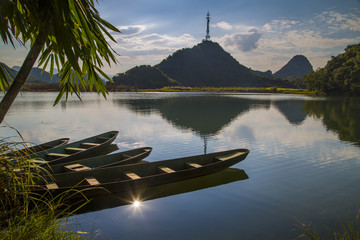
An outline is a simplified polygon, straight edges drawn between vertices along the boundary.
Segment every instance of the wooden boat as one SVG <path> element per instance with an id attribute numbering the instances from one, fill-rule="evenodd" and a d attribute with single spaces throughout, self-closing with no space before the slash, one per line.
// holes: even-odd
<path id="1" fill-rule="evenodd" d="M 70 139 L 68 138 L 61 138 L 54 140 L 37 145 L 32 146 L 21 149 L 17 151 L 6 154 L 6 156 L 20 156 L 20 155 L 24 156 L 30 154 L 36 153 L 44 150 L 48 150 L 52 148 L 64 145 L 68 143 Z"/>
<path id="2" fill-rule="evenodd" d="M 110 167 L 113 166 L 129 164 L 136 163 L 147 157 L 151 153 L 152 149 L 151 147 L 144 147 L 117 153 L 81 159 L 70 162 L 60 164 L 45 166 L 44 169 L 47 172 L 51 174 L 68 173 L 73 172 L 86 171 L 98 168 Z"/>
<path id="3" fill-rule="evenodd" d="M 44 189 L 33 189 L 34 193 L 42 194 L 49 192 L 53 195 L 57 195 L 62 192 L 71 190 L 80 191 L 82 195 L 89 197 L 110 193 L 135 191 L 143 189 L 150 186 L 154 186 L 183 180 L 214 173 L 229 167 L 245 159 L 249 152 L 246 148 L 226 151 L 203 155 L 193 156 L 168 160 L 154 162 L 133 164 L 97 169 L 89 171 L 83 171 L 71 173 L 55 174 L 48 178 L 46 182 L 38 182 Z"/>
<path id="4" fill-rule="evenodd" d="M 47 164 L 52 165 L 59 164 L 76 160 L 92 156 L 92 155 L 110 145 L 114 141 L 118 134 L 118 131 L 110 131 L 105 133 L 91 137 L 78 141 L 61 146 L 44 151 L 29 155 L 29 158 L 38 159 L 34 161 L 39 164 Z"/>
<path id="5" fill-rule="evenodd" d="M 84 203 L 80 200 L 75 205 L 73 201 L 71 208 L 76 209 L 76 214 L 96 211 L 116 207 L 123 205 L 132 204 L 136 201 L 143 202 L 149 200 L 161 198 L 176 195 L 218 186 L 238 181 L 245 180 L 249 178 L 244 170 L 235 168 L 228 168 L 221 171 L 211 174 L 182 181 L 174 182 L 145 188 L 138 192 L 129 192 L 117 194 L 109 194 L 96 196 L 84 206 L 79 209 L 77 208 Z"/>

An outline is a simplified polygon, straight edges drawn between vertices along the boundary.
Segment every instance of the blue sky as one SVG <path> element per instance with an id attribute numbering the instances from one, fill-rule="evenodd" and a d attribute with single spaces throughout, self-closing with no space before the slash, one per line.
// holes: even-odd
<path id="1" fill-rule="evenodd" d="M 119 63 L 110 67 L 106 66 L 103 70 L 110 75 L 125 71 L 135 66 L 144 64 L 155 65 L 172 53 L 179 49 L 193 46 L 202 41 L 206 33 L 206 14 L 208 10 L 211 14 L 210 27 L 211 40 L 216 41 L 227 51 L 242 64 L 255 70 L 276 72 L 291 59 L 294 55 L 303 54 L 309 59 L 314 68 L 324 67 L 330 58 L 343 52 L 345 47 L 350 44 L 360 43 L 360 0 L 243 0 L 131 0 L 99 0 L 97 7 L 102 17 L 120 29 L 121 34 L 113 34 L 118 43 L 110 43 L 119 55 L 118 59 Z M 18 46 L 15 52 L 12 47 L 0 43 L 0 60 L 10 66 L 20 65 L 29 50 Z"/>

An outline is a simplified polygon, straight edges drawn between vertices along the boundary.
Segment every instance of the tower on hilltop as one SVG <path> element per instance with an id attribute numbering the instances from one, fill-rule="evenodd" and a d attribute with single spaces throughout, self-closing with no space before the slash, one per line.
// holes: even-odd
<path id="1" fill-rule="evenodd" d="M 207 24 L 206 35 L 204 41 L 210 41 L 210 33 L 209 26 L 210 18 L 210 14 L 208 10 L 206 20 L 207 20 Z"/>

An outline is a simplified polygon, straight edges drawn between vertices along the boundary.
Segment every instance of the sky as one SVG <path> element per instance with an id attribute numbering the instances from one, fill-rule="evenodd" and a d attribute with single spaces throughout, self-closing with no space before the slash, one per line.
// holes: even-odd
<path id="1" fill-rule="evenodd" d="M 210 12 L 210 32 L 211 40 L 217 42 L 240 63 L 254 70 L 266 71 L 270 70 L 274 73 L 287 63 L 293 56 L 300 54 L 307 57 L 315 69 L 325 66 L 329 59 L 343 52 L 347 45 L 360 43 L 360 0 L 224 0 L 110 0 L 99 0 L 97 6 L 100 16 L 118 28 L 122 33 L 111 33 L 118 43 L 109 42 L 113 49 L 119 54 L 117 58 L 118 62 L 102 69 L 111 76 L 128 70 L 138 65 L 155 65 L 176 51 L 183 48 L 190 48 L 199 43 L 206 37 L 206 13 Z M 1 41 L 0 46 L 0 61 L 11 67 L 15 65 L 20 66 L 28 51 L 28 47 L 17 46 L 16 50 L 11 46 L 4 45 Z"/>

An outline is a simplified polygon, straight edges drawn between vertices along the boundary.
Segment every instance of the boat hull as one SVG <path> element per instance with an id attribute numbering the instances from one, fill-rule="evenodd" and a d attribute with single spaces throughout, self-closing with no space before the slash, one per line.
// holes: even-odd
<path id="1" fill-rule="evenodd" d="M 73 161 L 79 159 L 90 157 L 107 147 L 114 141 L 118 134 L 118 131 L 112 131 L 91 137 L 78 141 L 61 146 L 44 151 L 29 155 L 29 158 L 39 159 L 38 163 L 43 166 L 47 165 L 51 165 L 60 164 Z"/>
<path id="2" fill-rule="evenodd" d="M 70 173 L 78 171 L 85 171 L 92 170 L 98 168 L 102 168 L 115 166 L 136 163 L 142 160 L 147 157 L 151 153 L 152 149 L 151 147 L 143 147 L 140 148 L 112 154 L 99 156 L 88 158 L 81 159 L 73 161 L 60 164 L 51 165 L 44 167 L 44 171 L 49 173 L 53 175 L 56 174 L 66 173 Z M 76 168 L 70 166 L 73 166 L 77 164 Z"/>
<path id="3" fill-rule="evenodd" d="M 50 149 L 64 145 L 68 143 L 70 139 L 68 138 L 61 138 L 59 139 L 58 139 L 47 142 L 41 144 L 18 150 L 18 151 L 7 154 L 7 156 L 11 157 L 12 156 L 24 156 L 35 153 Z"/>
<path id="4" fill-rule="evenodd" d="M 247 149 L 237 149 L 233 150 L 215 153 L 168 160 L 119 166 L 68 174 L 56 174 L 52 175 L 52 179 L 57 186 L 56 188 L 49 190 L 41 190 L 43 194 L 47 191 L 54 195 L 60 194 L 65 191 L 71 191 L 71 189 L 77 192 L 81 190 L 81 193 L 76 195 L 90 197 L 111 193 L 132 192 L 136 193 L 148 187 L 174 182 L 180 181 L 210 174 L 223 170 L 245 159 L 249 152 Z M 165 172 L 159 169 L 159 167 L 166 167 L 174 172 Z M 96 179 L 98 183 L 91 185 L 86 179 Z M 196 167 L 190 166 L 189 163 L 197 165 Z M 40 189 L 35 192 L 39 193 Z"/>

